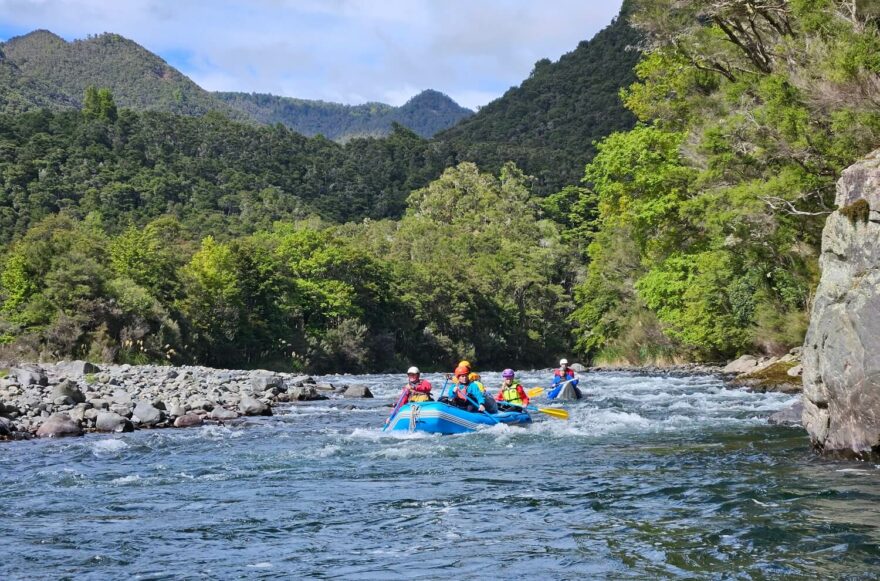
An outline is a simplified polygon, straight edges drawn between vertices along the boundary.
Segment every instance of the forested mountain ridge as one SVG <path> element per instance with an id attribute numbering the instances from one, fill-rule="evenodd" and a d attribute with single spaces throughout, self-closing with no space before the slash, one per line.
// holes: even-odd
<path id="1" fill-rule="evenodd" d="M 7 59 L 22 75 L 44 87 L 47 92 L 65 96 L 65 100 L 54 103 L 56 108 L 75 106 L 81 104 L 85 90 L 89 85 L 110 89 L 118 106 L 142 110 L 158 110 L 187 115 L 201 115 L 211 111 L 220 111 L 234 118 L 246 118 L 197 85 L 159 57 L 132 41 L 116 34 L 108 33 L 70 42 L 46 30 L 37 30 L 25 35 L 13 38 L 0 45 Z M 29 90 L 25 97 L 37 107 L 42 106 L 48 93 Z M 2 92 L 15 92 L 4 84 Z"/>
<path id="2" fill-rule="evenodd" d="M 116 34 L 108 33 L 70 42 L 46 30 L 38 30 L 0 44 L 0 112 L 16 113 L 40 108 L 63 109 L 80 107 L 86 87 L 93 86 L 110 89 L 118 107 L 198 116 L 214 110 L 237 120 L 252 120 L 265 124 L 281 123 L 306 136 L 321 135 L 341 142 L 357 137 L 390 135 L 394 123 L 399 123 L 423 137 L 429 137 L 474 113 L 441 93 L 427 89 L 399 108 L 375 102 L 354 106 L 260 94 L 208 92 L 159 57 L 132 41 Z"/>
<path id="3" fill-rule="evenodd" d="M 315 215 L 332 222 L 401 216 L 409 191 L 427 184 L 442 172 L 441 161 L 429 154 L 429 143 L 398 125 L 388 138 L 353 139 L 343 146 L 322 137 L 307 138 L 284 127 L 243 124 L 212 112 L 198 118 L 151 111 L 93 111 L 87 107 L 81 111 L 38 111 L 0 117 L 0 242 L 5 242 L 46 216 L 63 212 L 82 218 L 91 212 L 100 213 L 105 227 L 112 231 L 131 223 L 141 225 L 166 213 L 175 215 L 201 234 L 213 233 L 220 238 L 269 226 L 276 220 L 289 220 Z"/>
<path id="4" fill-rule="evenodd" d="M 628 3 L 624 3 L 621 14 L 607 27 L 555 62 L 544 59 L 537 62 L 529 78 L 479 110 L 476 115 L 437 135 L 434 139 L 457 160 L 475 161 L 482 168 L 496 172 L 506 161 L 513 161 L 528 174 L 537 178 L 535 193 L 543 195 L 554 193 L 566 185 L 580 183 L 585 165 L 595 153 L 594 142 L 614 132 L 631 128 L 635 122 L 635 116 L 624 107 L 618 92 L 636 80 L 633 68 L 641 54 L 635 49 L 641 36 L 627 23 Z"/>
<path id="5" fill-rule="evenodd" d="M 47 86 L 38 80 L 27 76 L 0 50 L 0 113 L 18 113 L 37 108 L 45 108 L 56 109 L 75 107 L 77 102 L 62 93 Z"/>
<path id="6" fill-rule="evenodd" d="M 462 107 L 443 93 L 431 90 L 425 90 L 400 107 L 395 107 L 381 103 L 368 103 L 361 105 L 349 105 L 253 93 L 218 92 L 213 94 L 228 104 L 262 123 L 269 124 L 280 123 L 306 136 L 323 135 L 331 140 L 344 141 L 355 137 L 382 136 L 390 133 L 394 123 L 399 123 L 422 137 L 428 138 L 441 131 L 472 115 L 472 111 Z"/>

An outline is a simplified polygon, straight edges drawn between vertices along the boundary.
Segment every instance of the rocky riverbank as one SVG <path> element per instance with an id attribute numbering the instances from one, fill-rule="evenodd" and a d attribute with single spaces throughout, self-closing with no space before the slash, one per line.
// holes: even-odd
<path id="1" fill-rule="evenodd" d="M 125 432 L 137 429 L 198 426 L 206 422 L 223 422 L 246 416 L 271 415 L 273 406 L 282 403 L 344 397 L 373 397 L 366 386 L 318 383 L 310 376 L 264 371 L 225 370 L 194 366 L 174 367 L 163 366 L 97 365 L 81 361 L 52 364 L 28 365 L 9 368 L 0 383 L 0 439 L 77 436 L 89 431 L 108 432 Z"/>
<path id="2" fill-rule="evenodd" d="M 643 366 L 606 366 L 602 365 L 586 368 L 578 364 L 571 365 L 578 373 L 589 372 L 626 372 L 650 375 L 687 375 L 708 374 L 721 375 L 733 385 L 755 391 L 766 392 L 798 393 L 802 391 L 801 346 L 782 356 L 766 356 L 744 355 L 733 361 L 726 363 L 695 363 Z"/>

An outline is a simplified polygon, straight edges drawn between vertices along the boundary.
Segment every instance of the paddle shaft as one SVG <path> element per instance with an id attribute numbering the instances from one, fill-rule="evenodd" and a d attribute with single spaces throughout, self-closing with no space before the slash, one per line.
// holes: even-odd
<path id="1" fill-rule="evenodd" d="M 397 403 L 391 413 L 384 427 L 383 426 L 383 431 L 386 431 L 389 426 L 390 426 L 392 421 L 401 407 L 404 400 L 408 393 L 408 390 L 403 390 L 399 399 Z"/>
<path id="2" fill-rule="evenodd" d="M 497 424 L 500 422 L 496 419 L 484 409 L 481 413 L 485 414 L 488 417 L 495 423 L 493 424 Z M 471 404 L 475 405 L 478 411 L 480 406 L 477 402 L 468 395 L 467 399 Z"/>
<path id="3" fill-rule="evenodd" d="M 515 408 L 521 411 L 525 410 L 543 413 L 552 417 L 560 419 L 568 419 L 568 412 L 564 410 L 558 410 L 554 408 L 539 408 L 532 405 L 524 406 L 520 406 L 512 403 L 502 402 L 507 404 L 510 407 Z"/>

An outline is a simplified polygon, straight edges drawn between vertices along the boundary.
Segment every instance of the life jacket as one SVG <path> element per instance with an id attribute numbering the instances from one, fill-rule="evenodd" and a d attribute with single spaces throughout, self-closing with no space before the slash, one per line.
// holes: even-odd
<path id="1" fill-rule="evenodd" d="M 573 369 L 567 368 L 563 374 L 562 369 L 556 369 L 554 372 L 554 377 L 564 378 L 565 379 L 569 379 L 574 378 L 575 373 Z"/>
<path id="2" fill-rule="evenodd" d="M 421 402 L 430 401 L 430 385 L 426 380 L 422 380 L 415 384 L 410 382 L 404 387 L 409 388 L 409 393 L 408 402 Z M 427 386 L 427 391 L 423 390 Z"/>
<path id="3" fill-rule="evenodd" d="M 454 397 L 464 401 L 468 401 L 468 384 L 456 384 L 454 387 Z"/>
<path id="4" fill-rule="evenodd" d="M 512 383 L 510 386 L 502 387 L 501 392 L 502 400 L 512 404 L 522 406 L 524 402 L 519 391 L 520 383 Z"/>

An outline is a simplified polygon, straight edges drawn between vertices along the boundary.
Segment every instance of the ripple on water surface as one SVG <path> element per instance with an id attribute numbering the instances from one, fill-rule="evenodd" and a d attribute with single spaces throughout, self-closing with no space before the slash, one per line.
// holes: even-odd
<path id="1" fill-rule="evenodd" d="M 766 425 L 767 416 L 794 403 L 795 397 L 728 389 L 715 377 L 646 376 L 632 373 L 596 373 L 584 377 L 585 401 L 564 404 L 571 418 L 563 422 L 538 413 L 531 427 L 496 426 L 478 433 L 446 437 L 381 431 L 403 377 L 376 374 L 341 380 L 369 385 L 376 400 L 329 401 L 278 407 L 275 416 L 230 424 L 53 441 L 14 442 L 0 447 L 4 497 L 0 515 L 7 530 L 0 572 L 4 578 L 282 578 L 287 577 L 404 578 L 688 578 L 872 578 L 879 564 L 880 500 L 877 465 L 829 462 L 812 456 L 803 430 Z M 519 373 L 526 386 L 547 385 L 548 371 Z M 484 382 L 491 387 L 501 381 L 497 373 L 484 373 Z M 538 397 L 538 406 L 557 405 Z M 429 376 L 438 387 L 443 377 Z"/>

